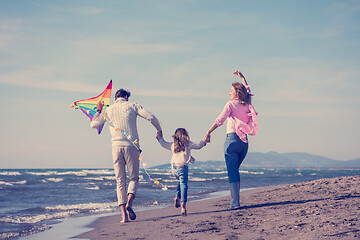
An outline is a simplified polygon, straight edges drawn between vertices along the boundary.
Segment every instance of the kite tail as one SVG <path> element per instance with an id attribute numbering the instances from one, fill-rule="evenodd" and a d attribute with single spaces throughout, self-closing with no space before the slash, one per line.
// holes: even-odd
<path id="1" fill-rule="evenodd" d="M 145 172 L 149 178 L 150 183 L 151 182 L 154 182 L 154 184 L 159 185 L 160 185 L 162 190 L 166 191 L 168 190 L 167 186 L 163 184 L 156 179 L 153 179 L 149 173 L 148 174 L 147 165 L 143 160 L 142 162 L 143 157 L 141 156 L 140 155 L 138 161 L 139 160 L 140 161 Z M 136 145 L 138 143 L 137 139 L 133 141 L 132 141 L 128 135 L 128 132 L 124 132 L 119 129 L 117 130 L 120 131 L 121 131 L 124 136 L 132 143 L 139 152 L 139 154 L 141 154 L 142 150 Z"/>

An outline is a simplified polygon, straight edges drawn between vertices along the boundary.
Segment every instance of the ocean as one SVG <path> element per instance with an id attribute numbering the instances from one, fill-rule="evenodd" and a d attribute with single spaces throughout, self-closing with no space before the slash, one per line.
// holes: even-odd
<path id="1" fill-rule="evenodd" d="M 116 196 L 116 184 L 113 169 L 0 169 L 0 239 L 21 239 L 26 236 L 48 230 L 67 219 L 85 216 L 97 216 L 119 212 Z M 241 178 L 241 188 L 245 189 L 300 182 L 324 178 L 330 178 L 334 177 L 360 175 L 360 170 L 354 170 L 346 169 L 342 170 L 334 169 L 327 170 L 321 169 L 257 169 L 242 168 L 240 172 Z M 140 172 L 140 186 L 134 204 L 134 209 L 158 207 L 168 205 L 172 203 L 176 188 L 176 181 L 170 172 L 170 168 L 153 168 L 147 170 L 154 181 L 150 181 L 148 176 L 142 168 Z M 209 197 L 213 193 L 228 190 L 227 173 L 225 167 L 199 167 L 189 166 L 189 204 L 194 200 L 198 200 Z M 168 190 L 164 191 L 162 185 L 166 186 Z M 158 181 L 158 185 L 153 182 Z"/>

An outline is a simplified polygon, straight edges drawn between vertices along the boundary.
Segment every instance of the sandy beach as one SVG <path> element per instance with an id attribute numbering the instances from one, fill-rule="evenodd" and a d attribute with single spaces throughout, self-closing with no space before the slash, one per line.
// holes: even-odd
<path id="1" fill-rule="evenodd" d="M 360 239 L 360 176 L 352 176 L 317 180 L 299 183 L 264 188 L 248 191 L 241 193 L 241 209 L 232 211 L 226 211 L 231 197 L 225 197 L 192 202 L 188 202 L 188 216 L 184 217 L 180 216 L 180 210 L 173 207 L 137 212 L 137 220 L 121 225 L 119 215 L 100 218 L 90 225 L 94 230 L 75 237 L 95 240 L 130 239 Z"/>

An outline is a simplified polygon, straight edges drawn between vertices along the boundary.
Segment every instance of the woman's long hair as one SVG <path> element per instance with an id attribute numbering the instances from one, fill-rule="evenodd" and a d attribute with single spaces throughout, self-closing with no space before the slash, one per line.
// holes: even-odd
<path id="1" fill-rule="evenodd" d="M 251 98 L 253 95 L 248 93 L 246 88 L 242 83 L 238 82 L 233 82 L 232 85 L 236 92 L 240 102 L 243 105 L 247 104 L 251 104 Z"/>
<path id="2" fill-rule="evenodd" d="M 183 128 L 178 128 L 177 130 L 176 128 L 175 134 L 172 136 L 174 141 L 174 153 L 181 152 L 181 151 L 185 151 L 187 145 L 190 139 L 189 136 L 188 132 Z"/>

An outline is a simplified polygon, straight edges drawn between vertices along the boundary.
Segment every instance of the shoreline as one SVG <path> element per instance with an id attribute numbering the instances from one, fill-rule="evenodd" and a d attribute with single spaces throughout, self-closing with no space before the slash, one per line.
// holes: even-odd
<path id="1" fill-rule="evenodd" d="M 124 224 L 120 224 L 120 214 L 98 218 L 87 227 L 94 229 L 74 237 L 76 239 L 106 240 L 125 239 L 201 239 L 290 239 L 349 239 L 360 238 L 360 176 L 327 178 L 291 184 L 273 186 L 245 191 L 240 194 L 241 206 L 240 210 L 226 211 L 230 201 L 230 196 L 188 202 L 188 217 L 180 217 L 180 210 L 172 206 L 159 209 L 146 210 L 137 212 L 137 220 Z"/>
<path id="2" fill-rule="evenodd" d="M 94 215 L 73 217 L 70 217 L 62 220 L 62 222 L 54 225 L 53 224 L 51 228 L 44 231 L 20 237 L 19 240 L 26 240 L 49 239 L 54 239 L 61 240 L 72 239 L 76 240 L 78 235 L 81 235 L 87 232 L 94 230 L 95 229 L 90 226 L 99 219 L 109 217 L 120 214 L 119 210 L 116 212 L 106 213 Z M 205 200 L 210 199 L 223 197 L 229 194 L 229 191 L 220 191 L 214 192 L 208 194 L 203 198 L 192 201 L 192 202 L 196 202 Z M 138 213 L 145 211 L 155 211 L 158 209 L 168 208 L 172 206 L 171 204 L 163 204 L 165 205 L 152 206 L 133 208 Z M 245 191 L 248 189 L 244 189 L 240 191 Z"/>

